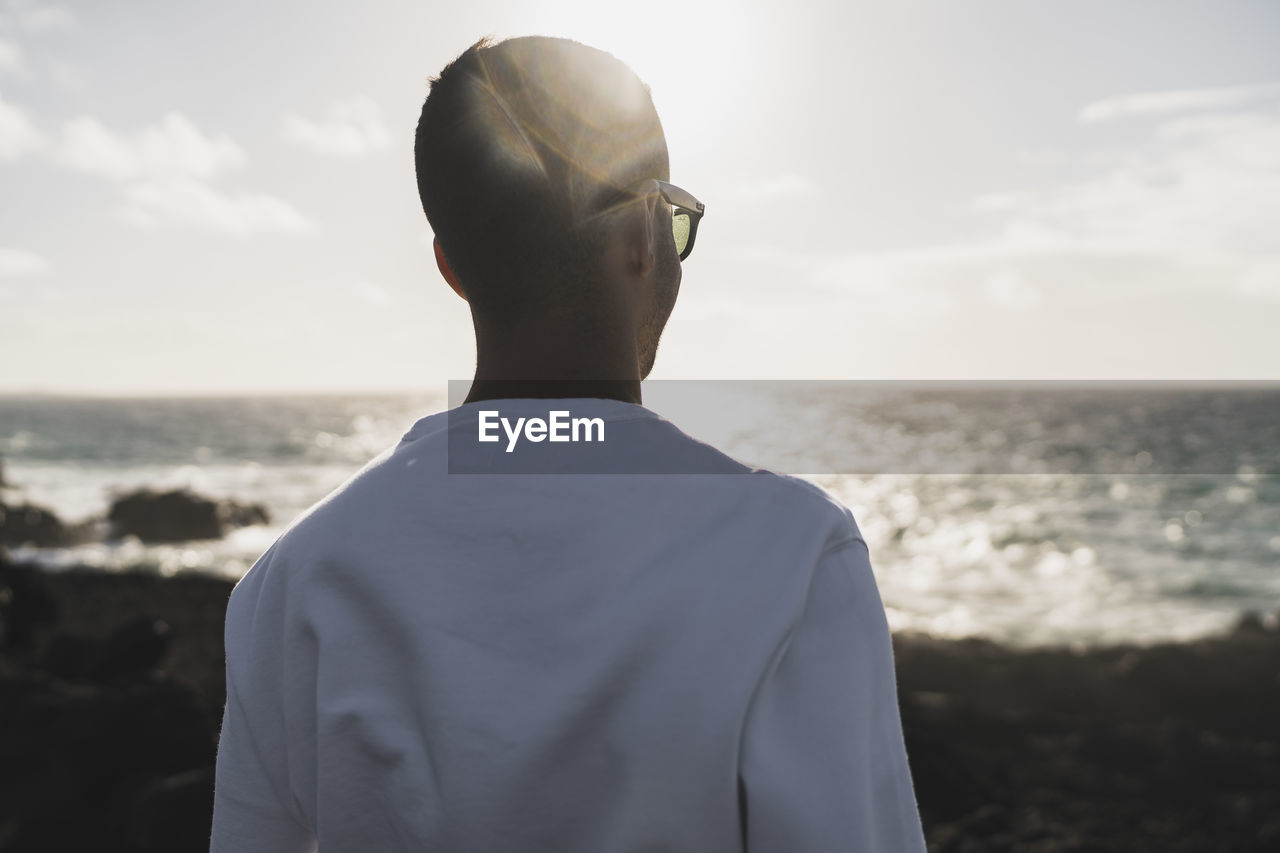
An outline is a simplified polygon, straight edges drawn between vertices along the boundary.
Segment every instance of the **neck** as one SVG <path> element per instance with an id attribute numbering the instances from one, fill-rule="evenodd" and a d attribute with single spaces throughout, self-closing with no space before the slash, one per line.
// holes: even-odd
<path id="1" fill-rule="evenodd" d="M 584 379 L 485 379 L 477 375 L 464 402 L 469 403 L 487 400 L 530 398 L 603 398 L 638 404 L 642 403 L 640 380 Z"/>
<path id="2" fill-rule="evenodd" d="M 596 327 L 585 334 L 563 329 L 522 329 L 487 330 L 477 327 L 477 369 L 466 402 L 515 398 L 563 398 L 592 397 L 613 399 L 636 404 L 641 404 L 641 378 L 634 336 L 616 330 L 611 334 Z"/>

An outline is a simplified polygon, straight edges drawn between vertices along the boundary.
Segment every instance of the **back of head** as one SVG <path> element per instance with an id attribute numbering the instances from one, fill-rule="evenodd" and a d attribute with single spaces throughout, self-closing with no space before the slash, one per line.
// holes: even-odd
<path id="1" fill-rule="evenodd" d="M 563 38 L 523 37 L 493 44 L 484 39 L 471 47 L 434 78 L 417 127 L 414 156 L 422 205 L 442 249 L 475 310 L 512 316 L 557 295 L 558 286 L 590 278 L 599 253 L 596 212 L 620 192 L 646 178 L 666 178 L 669 168 L 661 125 L 646 87 L 626 65 L 607 53 Z"/>

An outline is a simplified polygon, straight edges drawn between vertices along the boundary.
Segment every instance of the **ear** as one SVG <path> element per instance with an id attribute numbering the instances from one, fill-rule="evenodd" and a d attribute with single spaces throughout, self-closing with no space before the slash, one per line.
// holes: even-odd
<path id="1" fill-rule="evenodd" d="M 433 238 L 433 244 L 434 252 L 438 268 L 445 280 L 458 296 L 466 300 L 466 295 L 457 280 L 449 264 L 437 239 Z"/>
<path id="2" fill-rule="evenodd" d="M 641 277 L 647 277 L 656 264 L 657 234 L 654 224 L 659 197 L 655 192 L 638 200 L 631 222 L 627 258 L 630 268 Z"/>

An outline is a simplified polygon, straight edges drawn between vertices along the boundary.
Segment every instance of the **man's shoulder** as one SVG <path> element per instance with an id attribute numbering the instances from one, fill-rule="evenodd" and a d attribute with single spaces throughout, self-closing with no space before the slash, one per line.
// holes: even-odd
<path id="1" fill-rule="evenodd" d="M 704 473 L 725 475 L 712 478 L 724 483 L 733 483 L 771 518 L 780 521 L 789 519 L 828 530 L 833 537 L 847 540 L 862 539 L 851 510 L 828 490 L 817 484 L 798 476 L 746 464 L 718 447 L 690 435 L 677 425 L 659 416 L 652 423 L 668 435 L 662 450 L 679 463 L 671 470 L 680 471 L 683 464 L 686 473 Z"/>
<path id="2" fill-rule="evenodd" d="M 405 506 L 436 506 L 431 501 L 459 502 L 483 497 L 476 489 L 444 488 L 449 478 L 425 442 L 404 440 L 378 455 L 294 519 L 248 574 L 267 574 L 272 560 L 278 564 L 270 574 L 293 573 L 316 563 L 334 563 L 375 539 L 387 546 L 386 528 L 405 511 Z M 667 493 L 657 483 L 670 481 L 672 500 L 687 500 L 697 505 L 733 503 L 736 514 L 755 519 L 761 530 L 789 530 L 826 541 L 829 545 L 862 538 L 850 509 L 826 488 L 798 476 L 748 465 L 710 444 L 690 436 L 676 425 L 659 417 L 648 422 L 666 436 L 653 446 L 662 450 L 663 470 L 640 474 L 641 480 L 656 488 L 618 488 L 618 495 L 633 503 L 641 493 L 652 498 Z M 547 486 L 540 478 L 479 478 L 478 483 L 491 487 L 502 497 L 518 483 L 537 482 L 545 497 Z M 627 481 L 625 476 L 587 479 L 594 491 Z M 576 478 L 552 478 L 568 488 Z M 608 511 L 609 500 L 597 501 L 600 511 Z M 407 437 L 426 440 L 427 434 Z"/>
<path id="3" fill-rule="evenodd" d="M 269 547 L 241 579 L 241 584 L 253 575 L 265 575 L 272 562 L 284 564 L 303 562 L 313 553 L 321 553 L 344 540 L 354 521 L 362 515 L 377 515 L 381 508 L 369 504 L 364 493 L 377 494 L 380 481 L 397 474 L 390 465 L 398 445 L 385 449 L 331 490 L 292 519 Z"/>
<path id="4" fill-rule="evenodd" d="M 833 534 L 850 540 L 862 538 L 851 510 L 837 497 L 820 485 L 797 476 L 765 469 L 754 469 L 752 473 L 777 501 L 788 508 L 788 512 L 809 517 L 832 528 Z"/>

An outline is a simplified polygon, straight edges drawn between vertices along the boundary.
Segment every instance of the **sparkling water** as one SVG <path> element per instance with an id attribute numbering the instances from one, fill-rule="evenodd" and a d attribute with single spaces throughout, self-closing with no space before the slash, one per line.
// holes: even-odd
<path id="1" fill-rule="evenodd" d="M 982 635 L 1018 645 L 1188 639 L 1222 630 L 1250 610 L 1272 619 L 1280 606 L 1280 387 L 1164 389 L 1109 387 L 998 389 L 958 385 L 870 387 L 856 383 L 783 383 L 736 396 L 746 404 L 707 400 L 733 386 L 680 385 L 701 407 L 684 407 L 646 389 L 646 405 L 746 462 L 801 474 L 831 490 L 851 507 L 868 545 L 891 625 L 949 636 Z M 0 454 L 10 486 L 0 494 L 9 503 L 28 501 L 51 508 L 67 523 L 105 514 L 113 495 L 143 487 L 186 487 L 206 496 L 264 503 L 273 523 L 234 530 L 225 539 L 150 546 L 131 538 L 64 549 L 14 549 L 15 556 L 57 567 L 86 564 L 110 570 L 141 565 L 166 574 L 196 569 L 238 578 L 296 516 L 401 437 L 417 419 L 448 406 L 444 394 L 125 399 L 37 396 L 0 398 Z"/>

